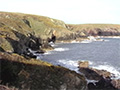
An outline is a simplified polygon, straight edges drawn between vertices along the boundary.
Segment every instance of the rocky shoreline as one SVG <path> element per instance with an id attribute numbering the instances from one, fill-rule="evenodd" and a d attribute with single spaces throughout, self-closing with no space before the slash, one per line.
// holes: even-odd
<path id="1" fill-rule="evenodd" d="M 99 70 L 89 67 L 89 62 L 87 61 L 81 62 L 83 61 L 79 61 L 79 67 L 78 67 L 80 72 L 83 73 L 87 80 L 91 81 L 93 82 L 89 82 L 88 85 L 88 90 L 120 90 L 120 79 L 112 79 L 113 75 L 113 74 L 105 70 Z"/>
<path id="2" fill-rule="evenodd" d="M 41 60 L 35 60 L 36 56 L 31 53 L 31 50 L 36 52 L 37 53 L 43 53 L 49 50 L 52 50 L 53 48 L 49 43 L 50 41 L 55 42 L 55 40 L 66 40 L 74 38 L 75 36 L 72 31 L 67 30 L 66 26 L 65 26 L 64 22 L 50 18 L 41 16 L 29 15 L 28 14 L 14 13 L 0 12 L 0 63 L 0 89 L 9 90 L 41 90 L 39 89 L 46 90 L 64 90 L 62 89 L 68 90 L 72 89 L 73 90 L 77 90 L 82 89 L 80 90 L 85 90 L 87 86 L 87 83 L 84 76 L 76 73 L 76 72 L 60 66 L 55 66 L 51 64 Z"/>
<path id="3" fill-rule="evenodd" d="M 100 87 L 101 83 L 100 85 L 101 79 L 107 80 L 99 75 L 95 77 L 100 81 L 96 83 L 97 87 L 93 84 L 91 83 L 87 85 L 86 77 L 82 75 L 63 67 L 59 66 L 55 66 L 47 62 L 41 60 L 37 60 L 35 59 L 36 57 L 30 50 L 36 51 L 36 53 L 43 53 L 49 50 L 53 50 L 53 47 L 48 43 L 51 42 L 55 42 L 55 41 L 59 42 L 63 41 L 64 42 L 71 42 L 72 40 L 79 41 L 86 39 L 89 35 L 100 35 L 100 37 L 103 33 L 105 36 L 108 35 L 119 35 L 120 29 L 119 25 L 113 25 L 114 28 L 108 28 L 108 25 L 104 30 L 96 28 L 91 30 L 87 30 L 89 31 L 88 33 L 86 29 L 83 28 L 80 32 L 80 27 L 76 28 L 76 25 L 68 25 L 66 24 L 62 21 L 54 19 L 48 17 L 33 15 L 17 13 L 0 12 L 0 66 L 0 89 L 7 90 L 40 90 L 38 89 L 47 90 L 90 90 L 97 89 L 104 90 L 109 88 L 104 85 L 105 89 Z M 97 70 L 89 68 L 90 67 L 82 68 L 80 66 L 80 72 L 87 73 L 89 76 L 89 71 L 93 72 L 102 72 Z M 119 90 L 119 82 L 120 80 L 112 80 L 113 83 L 111 88 Z M 102 70 L 103 75 L 105 72 L 109 77 L 109 72 L 104 71 L 104 73 Z M 111 82 L 107 83 L 105 81 L 105 85 L 110 83 L 111 85 Z M 113 31 L 108 32 L 109 29 Z M 91 78 L 93 78 L 92 75 Z"/>

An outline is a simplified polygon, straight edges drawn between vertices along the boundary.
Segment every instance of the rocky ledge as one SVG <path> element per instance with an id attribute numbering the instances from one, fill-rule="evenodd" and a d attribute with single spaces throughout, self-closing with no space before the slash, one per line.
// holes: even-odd
<path id="1" fill-rule="evenodd" d="M 83 61 L 79 61 L 78 65 L 79 63 L 79 70 L 82 74 L 83 73 L 87 80 L 91 81 L 95 81 L 93 82 L 88 82 L 88 90 L 120 90 L 120 79 L 111 79 L 111 78 L 113 74 L 105 70 L 99 70 L 89 67 L 89 62 L 87 61 L 81 62 Z"/>
<path id="2" fill-rule="evenodd" d="M 19 55 L 14 53 L 10 54 L 11 53 L 6 53 L 0 52 L 1 71 L 0 73 L 1 77 L 0 76 L 1 84 L 6 85 L 7 85 L 11 88 L 13 87 L 20 90 L 85 90 L 86 88 L 86 81 L 84 77 L 84 76 L 81 75 L 76 73 L 75 71 L 72 71 L 63 67 L 59 66 L 55 66 L 46 62 L 39 60 L 39 61 L 35 59 L 27 59 L 22 56 Z M 2 88 L 1 85 L 0 87 Z"/>
<path id="3" fill-rule="evenodd" d="M 12 90 L 10 89 L 13 88 L 20 90 L 71 90 L 69 89 L 76 90 L 85 90 L 86 88 L 86 82 L 85 77 L 75 72 L 60 66 L 55 66 L 49 63 L 39 60 L 33 59 L 37 57 L 35 56 L 30 52 L 32 51 L 36 51 L 36 53 L 44 53 L 45 51 L 53 49 L 49 43 L 50 41 L 54 42 L 57 40 L 63 40 L 72 39 L 75 37 L 74 32 L 68 30 L 66 27 L 65 23 L 59 20 L 54 19 L 42 16 L 32 15 L 27 14 L 15 13 L 0 12 L 0 66 L 0 76 L 1 74 L 0 81 L 0 89 Z"/>

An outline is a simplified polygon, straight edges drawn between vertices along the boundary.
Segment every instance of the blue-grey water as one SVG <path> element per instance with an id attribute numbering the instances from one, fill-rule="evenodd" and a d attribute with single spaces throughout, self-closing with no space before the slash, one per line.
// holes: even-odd
<path id="1" fill-rule="evenodd" d="M 51 51 L 50 51 L 46 54 L 42 56 L 42 60 L 44 60 L 56 65 L 60 65 L 76 71 L 78 70 L 77 65 L 78 67 L 78 61 L 82 60 L 83 61 L 89 61 L 90 63 L 90 67 L 93 67 L 99 69 L 104 69 L 109 71 L 117 75 L 118 76 L 120 76 L 120 38 L 103 38 L 104 41 L 95 41 L 88 43 L 82 42 L 84 43 L 59 43 L 54 45 L 55 50 Z"/>

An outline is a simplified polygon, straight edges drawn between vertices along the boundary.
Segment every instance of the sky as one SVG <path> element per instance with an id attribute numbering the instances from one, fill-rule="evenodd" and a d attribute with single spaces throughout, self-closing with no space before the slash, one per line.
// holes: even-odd
<path id="1" fill-rule="evenodd" d="M 31 14 L 39 15 L 61 20 L 68 24 L 86 24 L 94 23 L 111 24 L 120 24 L 120 0 L 4 0 L 0 1 L 0 11 L 11 12 L 17 12 Z"/>

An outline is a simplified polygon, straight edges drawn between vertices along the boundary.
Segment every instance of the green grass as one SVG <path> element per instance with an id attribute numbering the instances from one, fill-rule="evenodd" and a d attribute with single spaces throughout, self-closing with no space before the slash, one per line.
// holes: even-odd
<path id="1" fill-rule="evenodd" d="M 84 29 L 88 30 L 97 28 L 104 29 L 109 29 L 107 28 L 112 29 L 116 29 L 120 31 L 120 25 L 118 24 L 80 24 L 76 25 L 72 24 L 69 24 L 69 26 L 74 28 L 75 29 L 72 29 L 76 31 L 77 30 L 81 31 L 79 30 L 84 30 Z"/>

